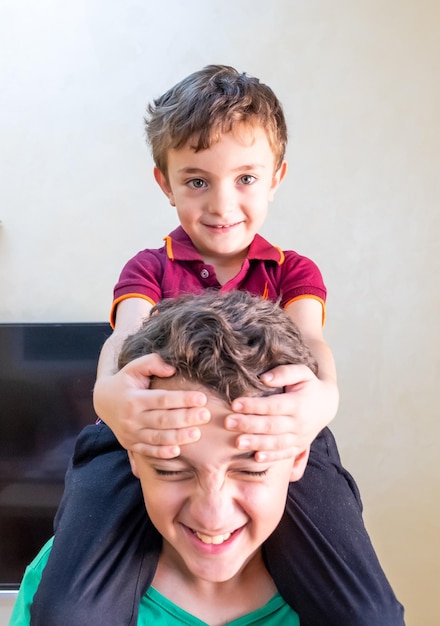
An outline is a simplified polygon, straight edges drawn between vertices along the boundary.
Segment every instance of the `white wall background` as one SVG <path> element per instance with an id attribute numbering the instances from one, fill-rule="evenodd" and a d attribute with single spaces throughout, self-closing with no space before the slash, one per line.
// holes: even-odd
<path id="1" fill-rule="evenodd" d="M 161 238 L 176 225 L 176 217 L 151 178 L 152 163 L 143 139 L 142 119 L 146 103 L 192 71 L 212 62 L 231 64 L 270 83 L 283 102 L 290 127 L 289 174 L 276 199 L 263 234 L 275 243 L 310 256 L 321 266 L 329 290 L 327 336 L 337 359 L 342 399 L 335 430 L 345 464 L 356 477 L 363 493 L 366 522 L 384 567 L 401 601 L 406 605 L 407 626 L 437 625 L 440 582 L 438 442 L 440 433 L 437 391 L 440 372 L 439 312 L 440 160 L 439 1 L 433 0 L 223 0 L 200 1 L 94 0 L 0 0 L 0 221 L 0 321 L 106 321 L 115 283 L 123 263 L 141 248 L 161 245 Z M 0 604 L 0 619 L 6 620 L 9 607 Z"/>

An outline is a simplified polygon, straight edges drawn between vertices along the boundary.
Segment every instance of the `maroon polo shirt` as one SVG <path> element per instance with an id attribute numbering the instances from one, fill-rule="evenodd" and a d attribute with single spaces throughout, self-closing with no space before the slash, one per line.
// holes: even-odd
<path id="1" fill-rule="evenodd" d="M 326 290 L 319 268 L 311 260 L 292 251 L 284 251 L 268 242 L 257 234 L 251 244 L 246 258 L 238 274 L 223 285 L 219 284 L 213 266 L 205 263 L 182 227 L 178 228 L 164 238 L 165 245 L 157 249 L 147 249 L 140 252 L 126 264 L 114 289 L 114 300 L 111 311 L 111 322 L 114 326 L 116 307 L 122 300 L 133 297 L 144 298 L 153 305 L 165 298 L 171 298 L 190 293 L 200 293 L 207 289 L 217 289 L 221 292 L 236 290 L 243 290 L 275 301 L 280 298 L 280 304 L 284 308 L 299 298 L 310 297 L 322 302 L 324 322 Z"/>

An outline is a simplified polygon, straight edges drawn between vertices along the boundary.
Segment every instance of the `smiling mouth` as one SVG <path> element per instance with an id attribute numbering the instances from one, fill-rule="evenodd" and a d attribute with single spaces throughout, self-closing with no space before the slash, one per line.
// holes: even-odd
<path id="1" fill-rule="evenodd" d="M 219 545 L 223 543 L 232 537 L 232 533 L 227 533 L 215 536 L 210 536 L 200 533 L 196 531 L 193 531 L 194 533 L 203 543 L 208 544 Z"/>
<path id="2" fill-rule="evenodd" d="M 218 230 L 226 230 L 234 227 L 242 223 L 243 222 L 237 222 L 232 224 L 216 225 L 212 225 L 208 224 L 205 226 L 209 226 L 207 227 Z"/>

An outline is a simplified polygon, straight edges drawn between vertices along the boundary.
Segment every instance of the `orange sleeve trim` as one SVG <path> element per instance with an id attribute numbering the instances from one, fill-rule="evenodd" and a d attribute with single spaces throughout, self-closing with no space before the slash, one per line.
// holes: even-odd
<path id="1" fill-rule="evenodd" d="M 277 246 L 273 246 L 279 251 L 280 257 L 280 258 L 278 262 L 278 265 L 282 265 L 284 263 L 285 257 L 283 250 Z"/>
<path id="2" fill-rule="evenodd" d="M 311 298 L 319 302 L 322 306 L 322 326 L 326 325 L 325 324 L 326 318 L 326 308 L 325 301 L 317 296 L 315 296 L 311 294 L 304 294 L 293 298 L 287 302 L 284 306 L 285 310 L 289 305 L 298 300 Z"/>
<path id="3" fill-rule="evenodd" d="M 166 247 L 167 255 L 170 260 L 174 260 L 174 257 L 172 247 L 172 238 L 169 236 L 167 236 L 162 239 L 166 242 Z"/>
<path id="4" fill-rule="evenodd" d="M 115 328 L 116 314 L 116 309 L 119 303 L 130 298 L 138 298 L 143 299 L 147 301 L 154 306 L 156 303 L 152 298 L 136 293 L 130 293 L 122 295 L 113 301 L 110 313 L 110 324 L 113 330 Z"/>

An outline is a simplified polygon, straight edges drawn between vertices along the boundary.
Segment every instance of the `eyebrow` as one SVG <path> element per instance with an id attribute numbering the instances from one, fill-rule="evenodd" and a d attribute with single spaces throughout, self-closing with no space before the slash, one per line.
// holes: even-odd
<path id="1" fill-rule="evenodd" d="M 183 167 L 176 172 L 179 174 L 197 174 L 208 175 L 212 173 L 201 168 L 191 167 Z M 235 172 L 246 170 L 260 170 L 265 168 L 264 164 L 253 163 L 249 164 L 244 164 L 237 167 L 230 171 Z"/>

